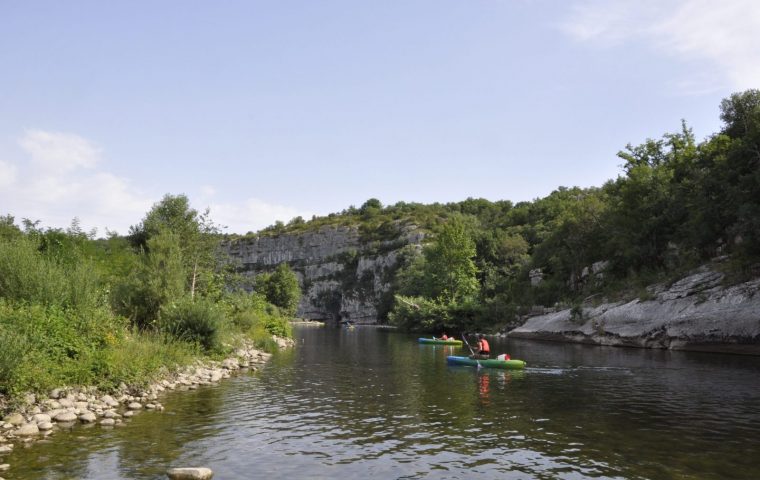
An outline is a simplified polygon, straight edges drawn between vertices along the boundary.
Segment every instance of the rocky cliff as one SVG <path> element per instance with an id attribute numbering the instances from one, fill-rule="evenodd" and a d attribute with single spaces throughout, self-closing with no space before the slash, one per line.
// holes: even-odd
<path id="1" fill-rule="evenodd" d="M 760 354 L 760 279 L 728 287 L 722 286 L 723 275 L 705 267 L 670 286 L 658 285 L 650 288 L 651 299 L 605 304 L 580 309 L 566 310 L 530 318 L 525 324 L 509 332 L 509 337 L 637 347 L 753 354 Z"/>
<path id="2" fill-rule="evenodd" d="M 297 273 L 303 294 L 297 313 L 299 317 L 333 323 L 348 321 L 364 324 L 374 324 L 390 305 L 390 283 L 398 266 L 404 248 L 419 248 L 424 234 L 412 225 L 394 225 L 390 233 L 385 232 L 382 238 L 362 232 L 358 226 L 324 226 L 316 230 L 290 234 L 264 235 L 236 240 L 226 245 L 227 250 L 244 275 L 251 276 L 272 270 L 281 263 L 286 263 Z"/>

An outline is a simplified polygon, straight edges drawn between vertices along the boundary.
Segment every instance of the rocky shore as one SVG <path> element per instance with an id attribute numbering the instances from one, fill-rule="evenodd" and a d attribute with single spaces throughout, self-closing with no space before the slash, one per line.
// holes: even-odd
<path id="1" fill-rule="evenodd" d="M 2 458 L 13 451 L 15 444 L 31 442 L 49 436 L 58 430 L 72 428 L 78 424 L 94 423 L 106 428 L 112 428 L 123 424 L 139 412 L 147 410 L 163 411 L 164 407 L 160 402 L 161 393 L 173 390 L 191 390 L 203 385 L 211 385 L 231 376 L 237 371 L 256 369 L 270 358 L 271 354 L 257 350 L 250 345 L 245 345 L 235 351 L 234 355 L 222 361 L 198 362 L 171 373 L 146 388 L 136 389 L 123 384 L 113 393 L 100 392 L 96 387 L 66 387 L 53 389 L 48 395 L 27 394 L 21 407 L 3 417 L 0 427 L 0 475 L 11 469 L 10 465 L 2 462 Z M 274 337 L 279 347 L 284 348 L 294 345 L 292 340 Z"/>
<path id="2" fill-rule="evenodd" d="M 508 337 L 606 345 L 760 355 L 760 278 L 729 287 L 723 285 L 724 275 L 704 267 L 671 285 L 655 285 L 649 288 L 649 298 L 564 310 L 530 318 L 521 326 L 509 332 Z"/>

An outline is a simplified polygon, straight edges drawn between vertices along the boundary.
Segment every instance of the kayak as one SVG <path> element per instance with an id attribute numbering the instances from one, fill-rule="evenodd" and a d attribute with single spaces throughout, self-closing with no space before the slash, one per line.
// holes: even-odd
<path id="1" fill-rule="evenodd" d="M 435 339 L 429 338 L 418 338 L 418 342 L 422 344 L 433 344 L 448 345 L 461 346 L 463 342 L 460 340 L 454 339 L 450 339 L 444 340 L 436 338 Z"/>
<path id="2" fill-rule="evenodd" d="M 522 369 L 526 366 L 526 361 L 511 359 L 513 360 L 500 360 L 496 359 L 478 360 L 472 359 L 468 357 L 458 356 L 447 356 L 447 361 L 449 364 L 475 366 L 479 365 L 485 367 L 507 369 Z"/>

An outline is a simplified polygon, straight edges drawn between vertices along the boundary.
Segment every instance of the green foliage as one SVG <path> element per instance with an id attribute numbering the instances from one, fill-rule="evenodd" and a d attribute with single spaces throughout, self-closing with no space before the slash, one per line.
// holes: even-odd
<path id="1" fill-rule="evenodd" d="M 301 296 L 301 291 L 296 274 L 292 270 L 286 263 L 282 263 L 271 273 L 261 274 L 256 279 L 256 290 L 264 295 L 269 302 L 281 308 L 286 315 L 293 316 L 296 312 Z"/>
<path id="2" fill-rule="evenodd" d="M 430 299 L 423 297 L 406 297 L 398 295 L 395 298 L 395 305 L 393 309 L 389 314 L 389 320 L 390 324 L 407 331 L 427 331 L 432 332 L 439 331 L 450 328 L 452 320 L 449 305 L 438 299 Z"/>
<path id="3" fill-rule="evenodd" d="M 443 225 L 434 242 L 425 247 L 423 254 L 423 260 L 415 260 L 410 267 L 418 270 L 409 274 L 409 281 L 418 284 L 422 287 L 419 293 L 429 298 L 441 298 L 447 303 L 452 303 L 471 296 L 477 292 L 478 284 L 476 275 L 477 269 L 473 260 L 476 254 L 476 247 L 471 235 L 471 231 L 461 217 L 455 216 Z"/>
<path id="4" fill-rule="evenodd" d="M 195 300 L 185 297 L 166 305 L 161 308 L 158 324 L 158 330 L 172 336 L 177 339 L 199 344 L 207 351 L 219 350 L 221 346 L 221 334 L 226 325 L 226 321 L 223 312 L 212 303 L 204 300 Z"/>
<path id="5" fill-rule="evenodd" d="M 147 245 L 149 249 L 140 254 L 140 265 L 136 270 L 116 284 L 113 291 L 112 302 L 114 307 L 117 312 L 129 318 L 135 326 L 142 329 L 153 328 L 162 307 L 182 297 L 184 293 L 186 274 L 181 258 L 180 239 L 176 234 L 164 231 L 149 239 Z"/>

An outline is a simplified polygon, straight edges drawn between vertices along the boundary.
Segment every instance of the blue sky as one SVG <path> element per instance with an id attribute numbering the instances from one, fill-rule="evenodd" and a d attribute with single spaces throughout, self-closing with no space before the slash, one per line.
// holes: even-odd
<path id="1" fill-rule="evenodd" d="M 198 210 L 210 206 L 213 219 L 242 234 L 297 215 L 328 214 L 375 197 L 387 205 L 398 201 L 445 202 L 474 197 L 520 201 L 545 196 L 559 186 L 597 186 L 620 173 L 617 150 L 679 128 L 683 117 L 700 140 L 720 128 L 718 103 L 732 92 L 760 86 L 760 3 L 753 0 L 575 1 L 526 0 L 412 1 L 164 1 L 160 2 L 0 1 L 0 213 L 41 221 L 45 226 L 66 227 L 76 215 L 86 229 L 128 231 L 164 193 L 186 193 Z"/>

